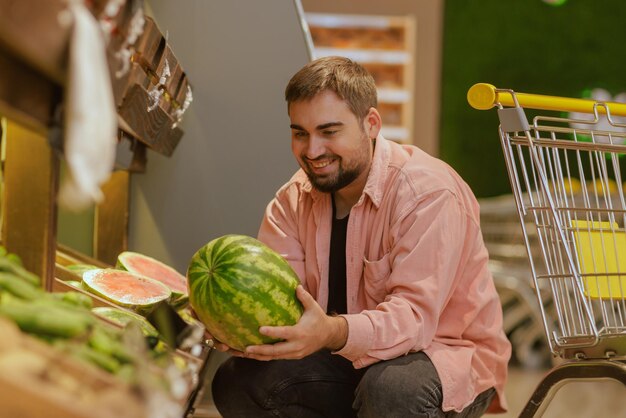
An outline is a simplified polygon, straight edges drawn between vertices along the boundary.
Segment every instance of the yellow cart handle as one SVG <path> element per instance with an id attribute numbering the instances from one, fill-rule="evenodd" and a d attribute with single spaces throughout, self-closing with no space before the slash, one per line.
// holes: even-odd
<path id="1" fill-rule="evenodd" d="M 597 106 L 598 113 L 606 113 L 605 105 L 608 107 L 612 116 L 626 116 L 626 104 L 613 102 L 600 102 L 590 99 L 570 98 L 513 92 L 512 90 L 498 89 L 493 85 L 485 83 L 477 83 L 468 90 L 467 99 L 470 105 L 474 108 L 480 110 L 487 110 L 499 104 L 499 105 L 511 107 L 516 105 L 515 98 L 520 107 L 544 110 L 550 110 L 572 112 L 594 113 L 594 106 L 599 103 L 603 103 L 603 106 Z"/>

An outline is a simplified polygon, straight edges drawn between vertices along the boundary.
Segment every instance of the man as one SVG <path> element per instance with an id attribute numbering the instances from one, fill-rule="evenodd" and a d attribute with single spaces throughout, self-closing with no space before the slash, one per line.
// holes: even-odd
<path id="1" fill-rule="evenodd" d="M 295 292 L 306 310 L 297 324 L 290 327 L 260 327 L 261 333 L 285 340 L 272 345 L 248 346 L 244 352 L 236 352 L 220 343 L 217 347 L 234 355 L 219 368 L 212 385 L 215 404 L 223 417 L 478 417 L 488 409 L 496 413 L 506 408 L 503 392 L 510 346 L 502 330 L 502 311 L 487 265 L 488 257 L 480 232 L 478 203 L 468 187 L 450 167 L 415 147 L 388 142 L 380 133 L 381 124 L 373 78 L 359 65 L 342 57 L 327 57 L 309 63 L 290 79 L 286 92 L 292 134 L 292 151 L 301 168 L 278 192 L 268 207 L 259 232 L 259 239 L 284 256 L 298 274 L 302 284 Z"/>

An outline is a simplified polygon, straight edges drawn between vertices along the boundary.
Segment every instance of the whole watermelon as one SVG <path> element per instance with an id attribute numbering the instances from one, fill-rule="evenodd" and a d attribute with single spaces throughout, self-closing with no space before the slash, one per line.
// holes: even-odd
<path id="1" fill-rule="evenodd" d="M 302 315 L 303 309 L 295 294 L 295 290 L 299 283 L 299 278 L 284 258 L 261 242 L 251 237 L 240 235 L 226 235 L 213 240 L 198 250 L 191 260 L 187 273 L 190 303 L 199 318 L 215 338 L 233 348 L 242 351 L 249 345 L 272 343 L 279 341 L 259 333 L 258 328 L 263 325 L 274 326 L 294 325 Z"/>

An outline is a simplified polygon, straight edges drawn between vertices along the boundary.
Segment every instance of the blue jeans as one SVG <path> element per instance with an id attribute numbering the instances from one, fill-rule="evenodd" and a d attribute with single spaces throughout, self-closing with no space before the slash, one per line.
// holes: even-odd
<path id="1" fill-rule="evenodd" d="M 390 360 L 377 363 L 365 369 L 354 369 L 351 362 L 340 356 L 322 351 L 299 360 L 278 360 L 265 362 L 242 358 L 231 357 L 220 366 L 213 380 L 212 387 L 213 399 L 220 414 L 225 418 L 243 418 L 282 417 L 286 418 L 315 417 L 352 417 L 377 418 L 386 417 L 470 418 L 479 417 L 485 412 L 495 393 L 493 388 L 479 394 L 473 403 L 461 412 L 449 411 L 444 413 L 441 409 L 443 395 L 439 377 L 430 359 L 422 352 L 413 353 Z"/>

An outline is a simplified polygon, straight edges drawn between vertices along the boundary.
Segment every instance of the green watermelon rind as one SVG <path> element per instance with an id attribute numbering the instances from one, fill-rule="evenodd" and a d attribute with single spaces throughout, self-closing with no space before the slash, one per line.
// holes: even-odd
<path id="1" fill-rule="evenodd" d="M 85 290 L 81 281 L 71 280 L 67 280 L 69 281 L 64 281 L 64 283 L 78 289 Z"/>
<path id="2" fill-rule="evenodd" d="M 100 267 L 94 265 L 88 264 L 71 264 L 66 266 L 65 267 L 65 268 L 71 271 L 76 275 L 80 277 L 84 274 L 84 272 L 95 269 L 99 269 Z"/>
<path id="3" fill-rule="evenodd" d="M 137 321 L 144 336 L 158 337 L 159 333 L 153 325 L 149 323 L 145 317 L 133 312 L 112 307 L 95 307 L 91 309 L 92 312 L 109 320 L 123 327 L 132 321 Z"/>
<path id="4" fill-rule="evenodd" d="M 147 313 L 158 303 L 164 301 L 168 301 L 171 297 L 171 292 L 169 288 L 160 282 L 147 277 L 134 274 L 125 270 L 113 269 L 95 269 L 84 272 L 82 282 L 83 286 L 86 290 L 103 298 L 115 304 L 132 310 L 142 314 Z M 124 273 L 141 281 L 146 281 L 159 287 L 163 290 L 163 295 L 152 297 L 147 300 L 141 301 L 127 302 L 108 294 L 93 283 L 93 280 L 99 277 L 103 274 L 107 274 L 107 272 Z"/>
<path id="5" fill-rule="evenodd" d="M 185 276 L 182 275 L 172 267 L 152 257 L 140 253 L 129 251 L 124 251 L 117 256 L 116 268 L 148 277 L 154 280 L 160 281 L 159 278 L 147 276 L 127 265 L 126 258 L 131 257 L 140 258 L 153 263 L 164 269 L 172 272 L 181 277 L 184 282 Z M 176 301 L 180 302 L 184 300 L 184 297 L 188 296 L 187 293 L 183 293 L 177 290 L 173 289 L 165 283 L 161 282 L 169 288 L 172 294 L 171 302 L 175 303 Z M 185 301 L 182 305 L 183 305 L 187 302 Z"/>
<path id="6" fill-rule="evenodd" d="M 189 296 L 187 295 L 183 295 L 176 298 L 174 296 L 174 292 L 172 292 L 172 297 L 169 303 L 172 307 L 174 310 L 182 309 L 188 306 L 189 302 Z"/>
<path id="7" fill-rule="evenodd" d="M 280 340 L 261 335 L 258 330 L 261 325 L 280 326 L 294 325 L 302 315 L 303 309 L 294 292 L 300 280 L 287 261 L 277 253 L 256 239 L 242 235 L 227 235 L 211 241 L 196 252 L 190 262 L 187 275 L 190 292 L 190 304 L 209 332 L 218 340 L 235 349 L 242 351 L 249 345 L 276 343 Z M 238 277 L 239 287 L 227 278 Z"/>

